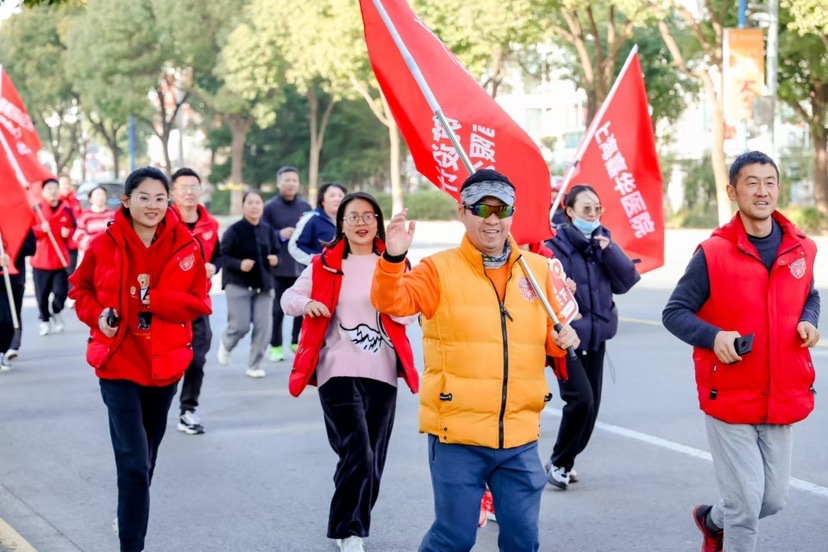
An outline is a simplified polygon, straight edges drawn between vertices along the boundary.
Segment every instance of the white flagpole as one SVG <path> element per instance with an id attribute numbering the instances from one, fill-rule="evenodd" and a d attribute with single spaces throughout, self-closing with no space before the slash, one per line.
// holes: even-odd
<path id="1" fill-rule="evenodd" d="M 411 73 L 434 114 L 437 117 L 468 172 L 472 174 L 475 172 L 470 160 L 455 134 L 448 123 L 436 98 L 430 88 L 416 62 L 401 37 L 385 8 L 381 0 L 372 0 L 374 5 L 378 12 Z M 529 268 L 525 260 L 521 254 L 519 261 L 523 270 L 541 301 L 543 306 L 553 323 L 556 331 L 561 331 L 562 325 L 548 301 L 542 289 Z M 573 347 L 569 347 L 568 352 L 573 359 L 578 359 Z"/>
<path id="2" fill-rule="evenodd" d="M 631 50 L 620 72 L 608 94 L 592 121 L 571 163 L 566 172 L 561 188 L 554 200 L 550 212 L 550 219 L 556 212 L 573 178 L 581 159 L 599 126 L 608 107 L 615 94 L 620 83 L 638 50 L 636 43 Z"/>
<path id="3" fill-rule="evenodd" d="M 20 326 L 16 311 L 16 307 L 9 272 L 11 267 L 7 266 L 3 270 L 3 274 L 8 300 L 13 326 L 15 330 L 20 328 Z M 5 248 L 3 243 L 2 234 L 0 234 L 0 257 L 5 256 Z M 9 265 L 13 264 L 15 260 L 14 259 L 10 259 Z"/>

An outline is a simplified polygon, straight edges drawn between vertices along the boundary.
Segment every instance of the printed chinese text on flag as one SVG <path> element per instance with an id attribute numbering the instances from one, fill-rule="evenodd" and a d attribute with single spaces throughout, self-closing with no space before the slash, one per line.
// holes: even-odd
<path id="1" fill-rule="evenodd" d="M 586 139 L 590 140 L 579 162 L 578 170 L 568 189 L 577 184 L 587 184 L 596 189 L 605 211 L 601 218 L 601 223 L 611 231 L 613 240 L 633 259 L 640 259 L 637 269 L 641 274 L 664 265 L 663 184 L 658 162 L 652 123 L 649 115 L 647 96 L 637 52 L 623 73 L 619 75 L 615 93 L 605 100 L 606 104 L 590 127 L 595 129 L 594 134 L 587 133 Z"/>
<path id="2" fill-rule="evenodd" d="M 34 222 L 34 215 L 28 201 L 25 189 L 20 185 L 8 160 L 4 155 L 0 154 L 0 234 L 6 254 L 11 258 L 12 264 L 9 269 L 9 274 L 16 274 L 17 272 L 13 264 L 18 252 Z"/>
<path id="3" fill-rule="evenodd" d="M 459 201 L 459 189 L 468 173 L 444 129 L 435 116 L 396 44 L 375 3 L 382 5 L 429 86 L 475 169 L 493 168 L 506 175 L 516 186 L 516 209 L 511 233 L 519 243 L 538 242 L 550 237 L 549 210 L 551 199 L 550 177 L 547 166 L 537 146 L 531 139 L 482 88 L 447 48 L 413 12 L 404 0 L 360 0 L 368 52 L 376 76 L 419 172 L 437 186 Z"/>
<path id="4" fill-rule="evenodd" d="M 27 187 L 32 183 L 55 177 L 50 171 L 37 160 L 37 153 L 42 149 L 42 145 L 26 109 L 11 80 L 4 68 L 0 72 L 2 79 L 0 86 L 0 130 L 3 140 L 0 156 L 13 156 L 10 163 L 18 180 Z"/>

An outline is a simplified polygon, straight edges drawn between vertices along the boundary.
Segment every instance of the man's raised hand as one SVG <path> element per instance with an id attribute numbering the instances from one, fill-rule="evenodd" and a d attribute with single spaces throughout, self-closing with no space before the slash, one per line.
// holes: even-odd
<path id="1" fill-rule="evenodd" d="M 386 232 L 386 251 L 389 256 L 397 256 L 405 254 L 409 249 L 413 240 L 415 228 L 415 222 L 406 220 L 408 209 L 404 209 L 400 213 L 396 214 L 389 222 Z"/>

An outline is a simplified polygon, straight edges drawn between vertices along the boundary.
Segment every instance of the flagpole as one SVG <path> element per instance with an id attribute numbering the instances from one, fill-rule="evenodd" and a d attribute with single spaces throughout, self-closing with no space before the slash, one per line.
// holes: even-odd
<path id="1" fill-rule="evenodd" d="M 8 298 L 8 303 L 10 308 L 13 327 L 16 330 L 20 328 L 19 320 L 18 320 L 12 286 L 9 273 L 10 269 L 10 266 L 6 266 L 3 271 L 3 275 L 5 283 L 5 286 Z M 6 255 L 2 237 L 2 233 L 0 233 L 0 258 Z M 9 264 L 10 265 L 14 263 L 14 259 L 10 259 Z"/>
<path id="2" fill-rule="evenodd" d="M 13 154 L 4 134 L 0 130 L 0 141 L 8 159 L 21 185 L 28 189 L 27 180 L 16 158 Z M 68 268 L 68 263 L 64 257 L 50 228 L 46 233 L 50 240 L 61 263 L 64 268 Z M 42 223 L 47 222 L 39 206 L 33 210 L 39 217 Z M 2 94 L 2 84 L 0 84 L 0 94 Z"/>
<path id="3" fill-rule="evenodd" d="M 634 44 L 611 89 L 591 122 L 583 139 L 576 153 L 572 162 L 566 171 L 562 185 L 552 204 L 550 211 L 550 218 L 555 214 L 577 169 L 579 163 L 593 137 L 599 125 L 615 94 L 620 83 L 638 50 L 638 45 Z"/>
<path id="4" fill-rule="evenodd" d="M 475 172 L 471 161 L 454 132 L 451 128 L 438 102 L 420 69 L 401 37 L 385 8 L 381 0 L 372 0 L 374 5 L 418 86 L 434 114 L 440 122 L 445 132 L 470 175 Z M 546 312 L 554 324 L 554 330 L 559 333 L 562 329 L 562 325 L 522 255 L 518 257 L 520 264 L 541 302 Z M 567 351 L 572 360 L 577 360 L 577 356 L 573 347 L 569 347 Z"/>

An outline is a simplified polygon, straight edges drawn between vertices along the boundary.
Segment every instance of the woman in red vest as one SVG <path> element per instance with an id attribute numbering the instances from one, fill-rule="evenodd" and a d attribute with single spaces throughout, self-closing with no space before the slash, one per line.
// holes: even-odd
<path id="1" fill-rule="evenodd" d="M 126 180 L 123 207 L 115 213 L 114 220 L 100 239 L 93 240 L 80 265 L 70 279 L 77 317 L 91 328 L 87 349 L 87 362 L 97 370 L 103 400 L 108 410 L 111 439 L 115 455 L 118 489 L 118 510 L 114 527 L 119 536 L 121 552 L 143 551 L 149 513 L 149 492 L 159 448 L 167 426 L 167 416 L 179 381 L 192 358 L 192 320 L 210 312 L 206 299 L 206 273 L 200 247 L 187 227 L 168 209 L 169 187 L 166 176 L 158 169 L 146 167 L 135 171 Z"/>
<path id="2" fill-rule="evenodd" d="M 281 300 L 282 309 L 290 316 L 305 316 L 289 385 L 290 392 L 297 397 L 308 384 L 318 385 L 330 445 L 340 457 L 334 477 L 336 487 L 330 506 L 328 537 L 334 539 L 342 552 L 363 552 L 363 538 L 369 535 L 371 511 L 377 499 L 395 414 L 398 377 L 402 377 L 414 393 L 418 391 L 419 377 L 414 365 L 412 350 L 404 327 L 417 317 L 396 318 L 378 313 L 369 300 L 375 266 L 384 249 L 385 234 L 382 213 L 375 199 L 367 193 L 357 192 L 343 197 L 336 215 L 336 234 L 320 255 L 314 256 L 293 287 L 287 290 Z"/>

